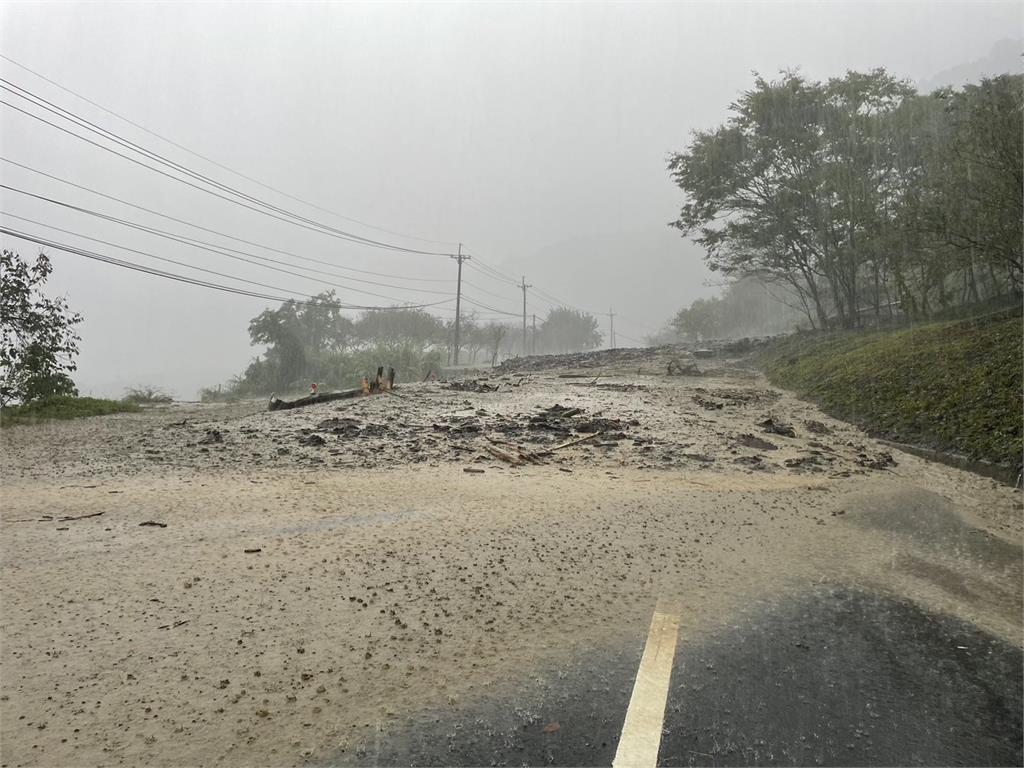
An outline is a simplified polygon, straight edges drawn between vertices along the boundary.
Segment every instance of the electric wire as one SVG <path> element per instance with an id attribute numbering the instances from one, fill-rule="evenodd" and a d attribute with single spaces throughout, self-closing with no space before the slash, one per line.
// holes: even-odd
<path id="1" fill-rule="evenodd" d="M 430 304 L 383 306 L 376 306 L 359 305 L 337 302 L 298 300 L 278 295 L 267 294 L 211 282 L 172 273 L 78 248 L 0 226 L 0 233 L 56 250 L 111 264 L 117 266 L 181 282 L 230 293 L 281 302 L 288 302 L 303 306 L 331 306 L 343 309 L 351 309 L 369 311 L 384 311 L 397 308 L 416 309 L 432 307 L 450 303 L 453 299 Z"/>
<path id="2" fill-rule="evenodd" d="M 0 210 L 0 216 L 17 219 L 38 225 L 80 238 L 128 252 L 213 275 L 230 279 L 264 288 L 281 291 L 299 296 L 307 296 L 308 294 L 302 292 L 284 288 L 217 271 L 149 253 L 98 238 L 93 237 L 5 212 Z M 382 298 L 391 299 L 391 297 L 368 294 Z"/>
<path id="3" fill-rule="evenodd" d="M 521 317 L 521 313 L 511 312 L 506 312 L 473 299 L 464 294 L 461 296 L 462 300 L 480 308 L 488 310 L 498 315 L 516 317 Z"/>
<path id="4" fill-rule="evenodd" d="M 0 99 L 0 104 L 54 128 L 109 153 L 192 188 L 241 207 L 297 227 L 360 245 L 405 253 L 432 256 L 446 256 L 451 254 L 409 248 L 385 243 L 349 233 L 277 207 L 186 169 L 178 171 L 197 178 L 216 188 L 223 188 L 242 200 L 232 198 L 169 173 L 79 134 L 20 107 Z M 174 162 L 165 160 L 143 148 L 136 149 L 128 142 L 106 136 L 99 130 L 94 130 L 25 97 L 14 94 L 34 105 L 56 114 L 107 139 L 128 147 L 141 154 L 178 170 Z M 251 199 L 267 210 L 245 203 L 245 199 Z M 0 89 L 15 93 L 10 88 L 0 85 Z M 285 215 L 278 215 L 278 210 Z"/>
<path id="5" fill-rule="evenodd" d="M 450 283 L 450 279 L 408 277 L 349 267 L 287 251 L 235 236 L 151 209 L 112 195 L 87 187 L 18 162 L 9 158 L 0 156 L 0 161 L 63 184 L 156 216 L 234 241 L 305 261 L 346 271 L 386 278 L 404 280 L 411 282 Z M 346 279 L 356 279 L 341 275 L 334 275 Z M 297 268 L 313 270 L 309 268 L 293 265 Z"/>
<path id="6" fill-rule="evenodd" d="M 234 249 L 179 235 L 152 227 L 140 224 L 62 201 L 36 194 L 4 184 L 0 184 L 0 189 L 5 189 L 52 204 L 141 231 L 206 251 L 275 271 L 347 290 L 352 290 L 381 298 L 396 300 L 395 297 L 378 294 L 345 284 L 335 283 L 289 270 L 252 261 L 254 259 L 334 276 L 351 281 L 415 292 L 438 295 L 449 295 L 450 291 L 442 291 L 402 286 L 340 275 L 307 267 L 302 267 L 244 251 Z M 10 214 L 6 215 L 44 226 L 50 225 Z"/>
<path id="7" fill-rule="evenodd" d="M 408 248 L 376 240 L 335 228 L 292 212 L 230 186 L 167 158 L 120 135 L 86 119 L 67 109 L 47 100 L 28 90 L 0 76 L 0 88 L 26 101 L 120 146 L 133 151 L 172 169 L 244 200 L 313 226 L 321 228 L 332 234 L 367 245 L 392 250 L 425 255 L 448 255 L 443 253 Z"/>
<path id="8" fill-rule="evenodd" d="M 63 91 L 140 130 L 165 142 L 193 156 L 268 190 L 341 219 L 372 229 L 407 239 L 441 245 L 455 245 L 452 241 L 433 240 L 410 235 L 373 225 L 338 213 L 288 193 L 229 167 L 209 157 L 199 153 L 128 118 L 26 66 L 1 53 L 1 58 Z"/>
<path id="9" fill-rule="evenodd" d="M 484 269 L 494 274 L 498 277 L 509 281 L 516 284 L 516 278 L 514 278 L 489 265 L 477 257 L 474 257 L 478 265 Z"/>
<path id="10" fill-rule="evenodd" d="M 328 286 L 397 302 L 402 301 L 394 297 L 315 278 L 268 265 L 260 264 L 244 258 L 190 242 L 172 235 L 164 235 L 156 231 L 151 233 L 171 240 L 253 265 L 315 282 L 320 285 Z M 145 255 L 150 254 L 114 243 L 8 212 L 0 210 L 0 216 L 15 219 L 47 228 L 120 249 Z M 224 274 L 187 263 L 171 261 L 176 264 L 245 282 L 253 282 L 246 279 Z M 287 290 L 276 286 L 268 286 L 257 281 L 256 285 L 273 288 L 277 290 Z M 424 291 L 436 295 L 448 295 L 448 292 L 432 291 Z M 308 296 L 308 293 L 288 290 L 297 295 Z M 162 260 L 168 260 L 161 257 L 152 256 Z"/>

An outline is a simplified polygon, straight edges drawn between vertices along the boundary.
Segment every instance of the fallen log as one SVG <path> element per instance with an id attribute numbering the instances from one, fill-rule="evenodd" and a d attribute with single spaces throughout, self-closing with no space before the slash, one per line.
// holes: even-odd
<path id="1" fill-rule="evenodd" d="M 306 396 L 293 401 L 286 401 L 276 397 L 276 395 L 271 395 L 268 405 L 268 411 L 284 410 L 301 407 L 314 404 L 361 397 L 364 393 L 362 388 L 330 393 L 326 393 Z"/>
<path id="2" fill-rule="evenodd" d="M 487 452 L 496 457 L 511 464 L 513 466 L 521 466 L 524 461 L 520 458 L 495 447 L 488 445 L 484 445 L 483 447 Z"/>

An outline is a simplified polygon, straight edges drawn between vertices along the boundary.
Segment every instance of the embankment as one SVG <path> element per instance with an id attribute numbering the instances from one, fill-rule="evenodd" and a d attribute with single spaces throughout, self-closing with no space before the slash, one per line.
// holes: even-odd
<path id="1" fill-rule="evenodd" d="M 1008 312 L 973 320 L 928 324 L 900 330 L 799 334 L 770 342 L 758 355 L 757 361 L 773 383 L 820 405 L 829 414 L 860 426 L 874 436 L 994 465 L 998 475 L 1012 482 L 1020 471 L 1022 450 L 1022 329 L 1020 312 Z"/>

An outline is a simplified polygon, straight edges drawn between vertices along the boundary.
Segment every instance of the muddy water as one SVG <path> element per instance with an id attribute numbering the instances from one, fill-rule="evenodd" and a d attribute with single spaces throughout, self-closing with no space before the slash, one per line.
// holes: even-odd
<path id="1" fill-rule="evenodd" d="M 341 415 L 329 404 L 272 414 L 250 410 L 185 409 L 54 426 L 46 431 L 4 430 L 0 584 L 3 588 L 1 746 L 4 764 L 291 764 L 324 761 L 391 721 L 466 706 L 511 680 L 593 653 L 635 648 L 659 599 L 679 606 L 681 647 L 692 646 L 778 603 L 823 586 L 844 585 L 955 618 L 1020 647 L 1020 508 L 1013 490 L 956 470 L 892 451 L 743 372 L 688 379 L 608 373 L 613 388 L 575 387 L 551 374 L 501 380 L 499 392 L 455 392 L 437 384 L 403 388 L 401 396 L 367 398 Z M 484 443 L 537 451 L 567 436 L 528 426 L 554 404 L 583 409 L 578 418 L 619 420 L 626 436 L 607 446 L 580 444 L 548 455 L 543 464 L 514 466 L 485 452 Z M 317 425 L 340 415 L 358 419 L 358 434 L 339 436 Z M 767 418 L 794 428 L 794 438 L 763 431 Z M 323 446 L 299 443 L 311 434 L 323 434 Z M 199 443 L 213 429 L 223 441 Z"/>

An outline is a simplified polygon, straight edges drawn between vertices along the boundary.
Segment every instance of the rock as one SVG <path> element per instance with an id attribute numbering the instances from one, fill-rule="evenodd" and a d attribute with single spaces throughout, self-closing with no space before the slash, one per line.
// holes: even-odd
<path id="1" fill-rule="evenodd" d="M 743 446 L 761 450 L 777 450 L 779 447 L 770 442 L 751 434 L 740 434 L 737 439 L 737 443 Z"/>
<path id="2" fill-rule="evenodd" d="M 214 429 L 206 430 L 206 435 L 198 441 L 198 444 L 205 445 L 223 442 L 223 437 L 221 431 Z"/>
<path id="3" fill-rule="evenodd" d="M 832 434 L 832 430 L 827 426 L 821 422 L 814 420 L 804 420 L 804 425 L 808 430 L 814 434 L 821 435 L 828 435 Z"/>
<path id="4" fill-rule="evenodd" d="M 770 416 L 763 421 L 758 423 L 767 433 L 776 434 L 788 437 L 796 437 L 795 429 L 789 426 L 776 421 Z"/>

